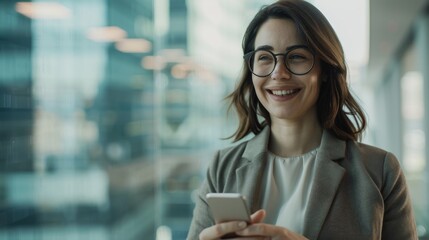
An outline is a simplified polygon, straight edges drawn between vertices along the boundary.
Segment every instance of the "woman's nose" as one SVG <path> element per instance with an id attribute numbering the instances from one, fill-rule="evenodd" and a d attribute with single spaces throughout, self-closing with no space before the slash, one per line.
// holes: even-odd
<path id="1" fill-rule="evenodd" d="M 271 77 L 273 80 L 290 79 L 291 75 L 291 72 L 289 71 L 284 63 L 282 58 L 277 58 L 278 61 L 277 62 L 272 73 L 271 72 Z"/>

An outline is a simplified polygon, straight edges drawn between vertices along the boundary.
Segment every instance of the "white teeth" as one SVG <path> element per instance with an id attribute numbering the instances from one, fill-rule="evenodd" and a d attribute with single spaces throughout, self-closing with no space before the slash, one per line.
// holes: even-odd
<path id="1" fill-rule="evenodd" d="M 273 90 L 272 92 L 274 95 L 283 96 L 291 94 L 296 92 L 296 90 Z"/>

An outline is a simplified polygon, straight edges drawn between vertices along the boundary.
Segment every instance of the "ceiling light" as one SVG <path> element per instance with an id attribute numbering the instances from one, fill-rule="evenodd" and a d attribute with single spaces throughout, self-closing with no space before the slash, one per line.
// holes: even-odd
<path id="1" fill-rule="evenodd" d="M 145 39 L 121 39 L 120 41 L 116 42 L 115 46 L 118 51 L 129 53 L 142 53 L 151 51 L 152 47 L 152 43 Z"/>
<path id="2" fill-rule="evenodd" d="M 66 7 L 58 3 L 52 2 L 18 2 L 15 6 L 16 11 L 21 14 L 33 19 L 65 19 L 70 17 L 71 13 L 70 9 L 66 8 Z"/>
<path id="3" fill-rule="evenodd" d="M 99 27 L 93 28 L 88 31 L 87 37 L 92 40 L 94 41 L 101 42 L 113 42 L 118 41 L 126 37 L 127 33 L 122 29 L 118 27 L 114 26 L 107 26 L 105 27 Z"/>
<path id="4" fill-rule="evenodd" d="M 160 56 L 147 56 L 143 58 L 142 61 L 141 65 L 146 69 L 151 70 L 162 70 L 165 66 L 166 64 L 164 58 Z"/>

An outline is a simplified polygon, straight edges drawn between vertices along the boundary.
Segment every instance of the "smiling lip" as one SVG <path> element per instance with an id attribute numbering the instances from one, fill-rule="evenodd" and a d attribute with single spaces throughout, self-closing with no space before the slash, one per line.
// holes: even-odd
<path id="1" fill-rule="evenodd" d="M 289 100 L 296 96 L 301 90 L 300 88 L 295 88 L 291 89 L 290 88 L 286 89 L 267 89 L 267 93 L 268 92 L 270 97 L 275 100 L 278 101 L 284 101 Z"/>

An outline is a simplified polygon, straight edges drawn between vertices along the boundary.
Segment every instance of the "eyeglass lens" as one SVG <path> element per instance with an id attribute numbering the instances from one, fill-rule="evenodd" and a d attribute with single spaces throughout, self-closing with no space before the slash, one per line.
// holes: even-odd
<path id="1" fill-rule="evenodd" d="M 278 60 L 284 62 L 288 70 L 294 74 L 301 75 L 308 73 L 312 69 L 314 62 L 314 56 L 308 49 L 304 48 L 299 48 L 291 50 L 281 57 L 284 59 L 277 59 L 275 54 L 270 51 L 266 50 L 259 50 L 255 51 L 250 59 L 249 66 L 252 73 L 258 76 L 267 76 L 271 74 L 274 70 L 276 64 Z M 282 55 L 281 53 L 276 55 Z"/>

